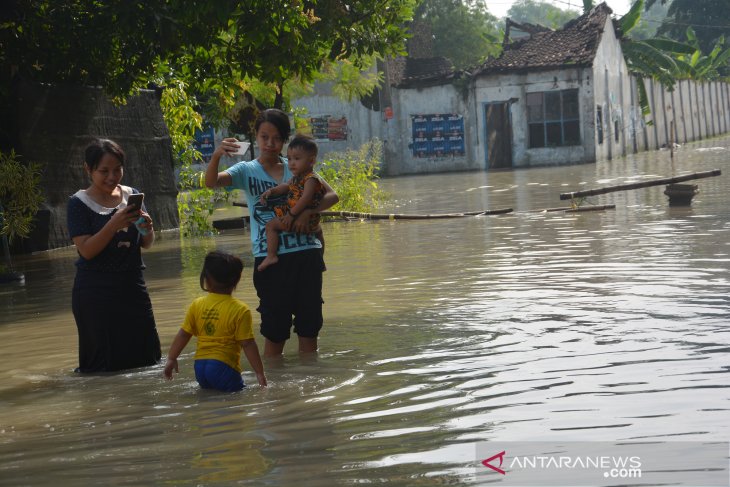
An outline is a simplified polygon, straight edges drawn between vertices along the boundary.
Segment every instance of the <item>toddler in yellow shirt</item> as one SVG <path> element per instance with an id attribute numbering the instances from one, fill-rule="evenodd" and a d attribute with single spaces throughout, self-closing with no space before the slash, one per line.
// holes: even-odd
<path id="1" fill-rule="evenodd" d="M 251 312 L 247 305 L 232 296 L 241 276 L 244 263 L 237 257 L 223 252 L 213 251 L 206 256 L 200 278 L 200 287 L 209 294 L 193 301 L 187 311 L 184 323 L 171 344 L 164 370 L 164 375 L 169 381 L 173 376 L 173 372 L 179 372 L 177 358 L 193 336 L 197 336 L 197 346 L 194 365 L 196 380 L 203 389 L 215 389 L 226 392 L 242 390 L 245 386 L 241 373 L 240 358 L 242 349 L 255 373 L 260 386 L 266 386 L 267 382 L 258 348 L 253 335 Z"/>

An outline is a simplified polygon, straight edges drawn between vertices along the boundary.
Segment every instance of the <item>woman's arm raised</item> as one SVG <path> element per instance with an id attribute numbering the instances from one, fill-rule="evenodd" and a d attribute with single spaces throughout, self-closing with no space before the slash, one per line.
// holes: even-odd
<path id="1" fill-rule="evenodd" d="M 205 174 L 205 185 L 209 188 L 213 188 L 232 185 L 232 177 L 226 172 L 220 172 L 218 171 L 220 159 L 223 155 L 229 155 L 237 150 L 237 139 L 233 138 L 226 138 L 222 140 L 220 145 L 214 151 L 210 161 L 207 166 Z"/>

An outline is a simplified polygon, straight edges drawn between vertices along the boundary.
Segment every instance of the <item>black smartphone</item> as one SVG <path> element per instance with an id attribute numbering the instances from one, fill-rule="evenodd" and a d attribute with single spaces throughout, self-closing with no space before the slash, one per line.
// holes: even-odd
<path id="1" fill-rule="evenodd" d="M 128 197 L 127 202 L 127 207 L 135 207 L 138 211 L 142 209 L 142 206 L 144 198 L 144 193 L 135 193 L 137 194 L 132 194 Z"/>

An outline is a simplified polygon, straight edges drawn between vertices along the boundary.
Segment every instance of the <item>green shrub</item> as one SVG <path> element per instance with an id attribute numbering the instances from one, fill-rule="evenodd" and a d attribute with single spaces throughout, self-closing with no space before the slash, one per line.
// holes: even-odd
<path id="1" fill-rule="evenodd" d="M 329 153 L 325 159 L 320 162 L 317 172 L 331 185 L 339 197 L 339 202 L 330 210 L 337 211 L 371 212 L 381 206 L 388 199 L 388 195 L 378 187 L 377 181 L 382 161 L 383 149 L 383 143 L 378 139 L 374 139 L 362 145 L 358 150 L 351 150 Z"/>
<path id="2" fill-rule="evenodd" d="M 202 162 L 202 154 L 192 146 L 196 129 L 202 128 L 202 117 L 193 109 L 196 105 L 194 97 L 189 94 L 187 85 L 179 80 L 169 82 L 162 93 L 161 104 L 164 118 L 170 134 L 174 154 L 176 154 L 180 168 L 179 179 L 179 191 L 177 200 L 180 230 L 180 236 L 203 236 L 217 233 L 210 219 L 216 203 L 229 200 L 229 194 L 223 189 L 212 190 L 204 187 L 204 174 L 193 167 L 194 162 Z"/>
<path id="3" fill-rule="evenodd" d="M 16 237 L 27 237 L 32 229 L 32 222 L 35 215 L 44 199 L 40 188 L 41 168 L 39 164 L 22 164 L 15 152 L 12 150 L 8 155 L 0 151 L 0 235 L 5 236 L 11 241 Z"/>

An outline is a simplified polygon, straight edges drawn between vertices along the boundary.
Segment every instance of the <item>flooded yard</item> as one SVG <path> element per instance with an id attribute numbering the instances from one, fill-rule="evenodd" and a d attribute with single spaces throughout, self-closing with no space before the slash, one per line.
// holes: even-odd
<path id="1" fill-rule="evenodd" d="M 287 345 L 283 362 L 266 364 L 270 387 L 229 394 L 202 392 L 194 381 L 192 343 L 182 355 L 180 374 L 171 383 L 161 379 L 162 365 L 103 377 L 73 374 L 77 361 L 76 331 L 70 304 L 76 250 L 69 248 L 15 258 L 16 267 L 26 274 L 26 286 L 0 286 L 0 485 L 355 485 L 476 485 L 500 480 L 485 476 L 477 446 L 486 442 L 569 441 L 592 442 L 673 441 L 727 441 L 730 437 L 730 182 L 730 138 L 687 144 L 675 154 L 673 166 L 664 150 L 589 165 L 404 177 L 380 181 L 393 200 L 383 213 L 437 213 L 512 208 L 513 213 L 443 220 L 326 222 L 325 323 L 316 360 L 297 357 L 294 341 Z M 165 232 L 145 255 L 147 279 L 165 355 L 190 301 L 201 294 L 197 281 L 203 256 L 215 248 L 245 256 L 246 268 L 235 296 L 255 308 L 249 238 L 246 230 L 229 230 L 208 239 L 181 240 L 174 232 Z M 564 205 L 561 193 L 719 168 L 724 175 L 695 181 L 701 190 L 690 207 L 669 207 L 661 186 L 589 197 L 582 206 L 615 204 L 615 209 L 574 213 L 539 211 Z M 245 381 L 255 385 L 255 377 L 246 370 Z"/>

